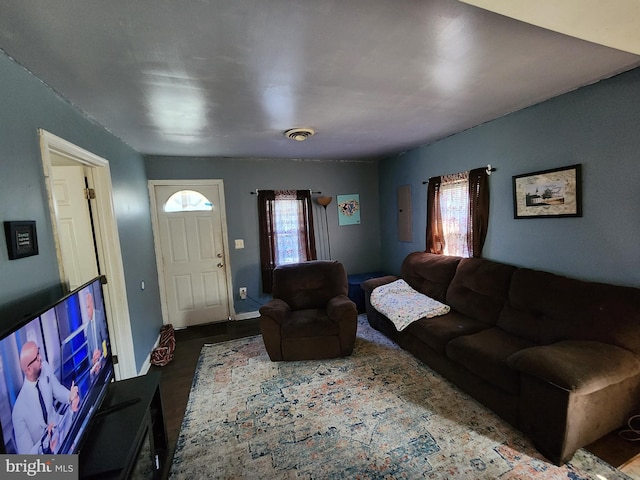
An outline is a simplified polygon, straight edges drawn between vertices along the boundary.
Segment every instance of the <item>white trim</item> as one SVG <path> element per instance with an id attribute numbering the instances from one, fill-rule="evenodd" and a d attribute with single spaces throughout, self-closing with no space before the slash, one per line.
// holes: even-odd
<path id="1" fill-rule="evenodd" d="M 234 320 L 244 320 L 258 318 L 260 317 L 260 312 L 258 311 L 251 311 L 253 312 L 248 312 L 240 313 L 235 315 Z"/>
<path id="2" fill-rule="evenodd" d="M 162 273 L 163 265 L 163 260 L 161 250 L 158 220 L 157 202 L 155 192 L 155 186 L 217 186 L 219 189 L 220 212 L 223 243 L 225 272 L 227 287 L 227 300 L 229 312 L 229 319 L 235 318 L 235 310 L 233 302 L 233 289 L 229 250 L 227 225 L 224 186 L 222 179 L 199 179 L 197 180 L 148 180 L 148 186 L 150 202 L 154 243 L 154 247 L 158 272 L 158 278 L 160 289 L 161 305 L 163 324 L 168 324 L 168 310 L 164 277 Z"/>
<path id="3" fill-rule="evenodd" d="M 138 375 L 146 375 L 150 369 L 151 365 L 151 354 L 155 348 L 159 346 L 161 338 L 161 334 L 159 334 L 153 346 L 145 359 L 142 366 L 138 373 Z"/>
<path id="4" fill-rule="evenodd" d="M 109 326 L 112 336 L 112 349 L 118 357 L 119 362 L 115 367 L 116 379 L 123 379 L 136 376 L 135 359 L 122 256 L 112 196 L 111 176 L 108 161 L 42 129 L 39 130 L 43 169 L 52 222 L 52 226 L 61 283 L 68 286 L 65 273 L 62 264 L 56 210 L 50 173 L 51 167 L 51 153 L 63 156 L 71 162 L 91 168 L 91 180 L 99 193 L 96 199 L 96 213 L 95 224 L 98 256 L 102 271 L 100 273 L 106 275 L 108 283 L 103 288 Z"/>

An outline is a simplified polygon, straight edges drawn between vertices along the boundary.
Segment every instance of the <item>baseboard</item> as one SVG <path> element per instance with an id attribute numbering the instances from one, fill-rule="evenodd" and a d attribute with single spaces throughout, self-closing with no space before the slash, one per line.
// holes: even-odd
<path id="1" fill-rule="evenodd" d="M 150 369 L 151 364 L 150 361 L 151 352 L 157 347 L 159 346 L 160 338 L 160 334 L 159 334 L 154 344 L 146 358 L 138 374 L 139 375 L 146 375 Z"/>
<path id="2" fill-rule="evenodd" d="M 159 346 L 160 338 L 159 334 L 154 344 L 146 358 L 137 375 L 146 375 L 150 369 L 151 365 L 150 359 L 152 350 Z M 244 320 L 258 318 L 260 315 L 259 311 L 254 311 L 250 312 L 247 312 L 236 314 L 234 320 Z"/>
<path id="3" fill-rule="evenodd" d="M 250 312 L 245 312 L 237 314 L 235 314 L 234 320 L 244 320 L 249 319 L 258 318 L 260 315 L 259 311 L 254 311 Z"/>

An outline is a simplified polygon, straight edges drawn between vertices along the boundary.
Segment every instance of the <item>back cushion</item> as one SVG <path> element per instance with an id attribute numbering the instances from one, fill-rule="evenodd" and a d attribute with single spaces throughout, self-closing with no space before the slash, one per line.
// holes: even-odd
<path id="1" fill-rule="evenodd" d="M 279 266 L 273 271 L 273 297 L 278 298 L 286 302 L 292 310 L 316 308 L 323 308 L 331 298 L 341 294 L 346 295 L 348 291 L 348 285 L 346 271 L 341 263 L 334 261 L 323 261 L 319 260 Z"/>
<path id="2" fill-rule="evenodd" d="M 588 290 L 581 282 L 547 272 L 521 268 L 513 274 L 508 302 L 498 321 L 498 326 L 507 331 L 521 337 L 526 338 L 538 344 L 548 344 L 560 340 L 567 339 L 568 329 L 577 329 L 580 324 L 580 319 L 586 319 L 586 300 L 589 294 Z"/>
<path id="3" fill-rule="evenodd" d="M 500 316 L 498 325 L 505 330 L 539 344 L 548 344 L 562 340 L 588 340 L 605 342 L 640 353 L 640 289 L 583 281 L 546 272 L 521 268 L 513 274 L 508 302 Z"/>
<path id="4" fill-rule="evenodd" d="M 455 274 L 457 266 L 461 259 L 460 257 L 435 254 L 424 252 L 415 252 L 408 255 L 403 262 L 401 269 L 401 277 L 415 290 L 439 301 L 445 303 L 446 293 L 450 283 Z"/>
<path id="5" fill-rule="evenodd" d="M 465 315 L 493 326 L 497 321 L 508 295 L 511 276 L 516 269 L 514 266 L 495 262 L 480 258 L 465 258 L 460 261 L 453 279 L 448 289 L 445 303 L 452 308 Z"/>

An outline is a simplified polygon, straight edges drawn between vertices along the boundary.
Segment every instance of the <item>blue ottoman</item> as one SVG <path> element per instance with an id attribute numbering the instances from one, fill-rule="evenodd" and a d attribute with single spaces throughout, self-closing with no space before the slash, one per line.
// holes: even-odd
<path id="1" fill-rule="evenodd" d="M 348 275 L 348 296 L 356 305 L 359 313 L 365 313 L 365 306 L 364 293 L 361 287 L 361 283 L 372 278 L 376 278 L 388 275 L 386 272 L 369 272 L 367 273 Z"/>

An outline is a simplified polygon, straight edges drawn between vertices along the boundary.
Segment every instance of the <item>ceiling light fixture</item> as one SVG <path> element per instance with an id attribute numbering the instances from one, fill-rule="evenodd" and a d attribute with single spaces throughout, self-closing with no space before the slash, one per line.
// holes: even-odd
<path id="1" fill-rule="evenodd" d="M 315 134 L 314 130 L 310 128 L 295 128 L 287 130 L 283 133 L 287 138 L 298 141 L 303 141 Z"/>

